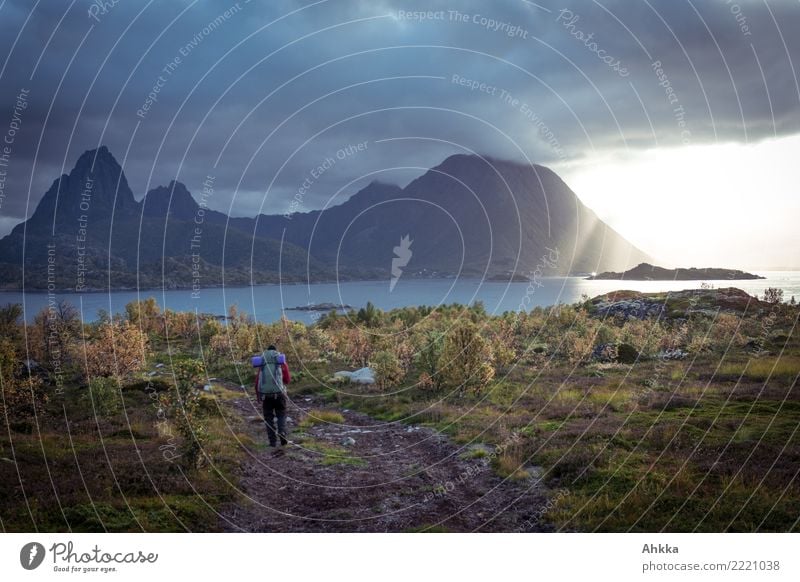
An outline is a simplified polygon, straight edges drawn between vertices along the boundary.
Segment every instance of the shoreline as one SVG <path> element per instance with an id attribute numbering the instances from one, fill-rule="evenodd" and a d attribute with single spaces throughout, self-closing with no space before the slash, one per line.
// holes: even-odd
<path id="1" fill-rule="evenodd" d="M 544 279 L 575 279 L 593 282 L 611 282 L 615 281 L 637 283 L 706 283 L 713 284 L 717 287 L 727 284 L 768 280 L 771 274 L 785 274 L 796 273 L 800 274 L 800 270 L 781 270 L 779 271 L 764 271 L 756 272 L 759 278 L 747 279 L 622 279 L 587 278 L 585 273 L 561 275 L 551 275 L 540 277 Z M 310 281 L 292 281 L 243 285 L 239 284 L 225 285 L 221 284 L 204 286 L 200 290 L 260 288 L 289 286 L 294 287 L 333 284 L 370 283 L 388 281 L 387 278 L 357 279 L 325 279 Z M 78 292 L 73 288 L 59 288 L 52 292 L 56 294 L 81 295 L 92 295 L 110 293 L 158 291 L 165 292 L 196 290 L 192 285 L 167 288 L 161 287 L 115 287 L 111 289 L 88 288 Z M 480 282 L 484 284 L 530 284 L 529 280 L 522 281 L 512 280 L 498 280 L 487 277 L 483 278 L 477 277 L 460 277 L 459 280 L 466 282 Z M 51 292 L 46 288 L 0 288 L 0 293 L 18 293 L 36 295 L 46 295 Z M 424 282 L 453 281 L 455 277 L 436 277 L 416 278 L 408 277 L 407 282 Z"/>

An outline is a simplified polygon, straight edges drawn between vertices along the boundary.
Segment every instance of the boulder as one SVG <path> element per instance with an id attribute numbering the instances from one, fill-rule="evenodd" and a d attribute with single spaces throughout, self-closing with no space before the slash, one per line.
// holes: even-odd
<path id="1" fill-rule="evenodd" d="M 347 378 L 351 383 L 362 384 L 375 384 L 375 377 L 374 372 L 370 367 L 365 367 L 352 372 L 346 371 L 339 371 L 334 374 L 334 378 Z"/>
<path id="2" fill-rule="evenodd" d="M 679 348 L 670 348 L 659 352 L 658 357 L 663 360 L 680 360 L 684 359 L 690 355 L 686 351 Z"/>
<path id="3" fill-rule="evenodd" d="M 633 345 L 623 342 L 617 345 L 617 362 L 627 364 L 632 364 L 636 362 L 639 357 L 639 353 Z"/>

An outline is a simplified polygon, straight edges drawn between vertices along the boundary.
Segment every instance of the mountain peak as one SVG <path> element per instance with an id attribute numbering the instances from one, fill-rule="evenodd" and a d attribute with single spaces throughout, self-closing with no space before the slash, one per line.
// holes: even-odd
<path id="1" fill-rule="evenodd" d="M 471 166 L 479 163 L 484 165 L 488 159 L 489 159 L 476 154 L 457 153 L 449 156 L 432 169 L 450 169 L 461 168 L 467 166 Z"/>
<path id="2" fill-rule="evenodd" d="M 487 167 L 498 169 L 503 168 L 512 168 L 518 170 L 530 170 L 537 171 L 547 168 L 531 162 L 498 158 L 490 155 L 473 153 L 457 153 L 449 156 L 433 169 L 446 170 L 462 169 L 472 167 L 480 167 L 484 169 Z"/>
<path id="3" fill-rule="evenodd" d="M 106 145 L 102 145 L 97 148 L 85 151 L 79 157 L 73 170 L 80 168 L 91 168 L 101 166 L 107 166 L 121 171 L 121 167 Z"/>
<path id="4" fill-rule="evenodd" d="M 72 170 L 55 181 L 47 191 L 29 220 L 31 225 L 53 226 L 68 224 L 74 227 L 78 219 L 95 223 L 108 221 L 114 213 L 119 214 L 132 210 L 138 206 L 125 177 L 123 170 L 106 146 L 101 146 L 92 150 L 88 150 L 81 154 Z"/>
<path id="5" fill-rule="evenodd" d="M 330 273 L 334 264 L 350 277 L 369 277 L 388 272 L 393 248 L 405 240 L 414 240 L 413 271 L 423 277 L 432 273 L 474 275 L 534 271 L 541 257 L 555 249 L 564 260 L 552 267 L 552 273 L 616 271 L 649 259 L 589 211 L 554 172 L 534 165 L 461 153 L 452 156 L 403 187 L 374 180 L 339 205 L 293 215 L 290 221 L 281 215 L 263 215 L 256 218 L 232 218 L 198 203 L 184 184 L 175 180 L 148 191 L 140 204 L 133 197 L 122 169 L 106 146 L 83 152 L 72 171 L 54 182 L 31 217 L 0 244 L 0 261 L 19 267 L 23 254 L 39 274 L 47 274 L 48 248 L 43 242 L 58 238 L 62 279 L 73 285 L 85 264 L 85 251 L 93 256 L 94 281 L 106 282 L 98 268 L 114 269 L 125 277 L 134 276 L 134 265 L 185 256 L 188 242 L 197 232 L 198 217 L 204 228 L 203 260 L 220 267 L 227 256 L 237 264 L 247 265 L 255 251 L 266 253 L 259 262 L 273 277 L 279 265 L 293 276 L 308 276 L 308 259 L 315 261 L 321 272 Z M 281 240 L 292 246 L 292 257 L 274 261 Z M 157 272 L 165 273 L 163 262 Z"/>
<path id="6" fill-rule="evenodd" d="M 199 206 L 184 184 L 173 179 L 168 186 L 158 186 L 147 193 L 143 201 L 145 216 L 156 217 L 165 217 L 169 211 L 170 216 L 177 219 L 192 219 L 197 212 Z"/>

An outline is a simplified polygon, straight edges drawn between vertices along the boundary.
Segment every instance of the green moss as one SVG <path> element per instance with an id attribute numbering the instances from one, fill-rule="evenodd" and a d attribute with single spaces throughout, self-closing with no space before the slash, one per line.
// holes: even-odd
<path id="1" fill-rule="evenodd" d="M 341 465 L 364 466 L 368 463 L 363 459 L 353 456 L 349 450 L 344 448 L 313 440 L 307 440 L 302 443 L 302 448 L 315 453 L 316 461 L 325 466 L 335 465 Z"/>
<path id="2" fill-rule="evenodd" d="M 309 410 L 299 424 L 300 428 L 305 429 L 318 424 L 335 424 L 342 425 L 345 421 L 344 417 L 341 413 L 331 410 L 316 409 L 312 410 Z"/>

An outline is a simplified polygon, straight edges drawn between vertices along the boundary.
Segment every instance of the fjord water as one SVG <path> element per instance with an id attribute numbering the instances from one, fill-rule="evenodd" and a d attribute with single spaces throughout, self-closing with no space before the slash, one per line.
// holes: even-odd
<path id="1" fill-rule="evenodd" d="M 383 310 L 414 305 L 435 305 L 451 303 L 469 304 L 481 300 L 489 313 L 497 313 L 579 301 L 583 294 L 593 297 L 613 290 L 628 289 L 649 292 L 700 288 L 700 281 L 647 281 L 587 280 L 581 277 L 543 277 L 532 283 L 484 281 L 477 279 L 400 279 L 391 291 L 389 281 L 270 285 L 246 287 L 225 287 L 201 289 L 197 294 L 189 290 L 167 290 L 115 291 L 108 293 L 55 293 L 55 300 L 66 300 L 79 308 L 85 321 L 94 321 L 100 309 L 115 313 L 122 312 L 128 302 L 153 296 L 162 308 L 220 315 L 226 313 L 228 306 L 236 304 L 240 310 L 252 315 L 259 321 L 270 322 L 279 319 L 283 313 L 290 319 L 311 323 L 318 317 L 319 313 L 289 309 L 295 307 L 324 303 L 345 304 L 358 309 L 370 301 Z M 766 271 L 758 273 L 767 279 L 734 281 L 724 280 L 705 282 L 716 287 L 737 287 L 753 295 L 762 295 L 767 287 L 776 287 L 784 290 L 785 300 L 793 296 L 800 299 L 800 271 Z M 34 317 L 52 298 L 45 292 L 0 292 L 0 304 L 23 303 L 26 321 L 32 321 Z"/>

